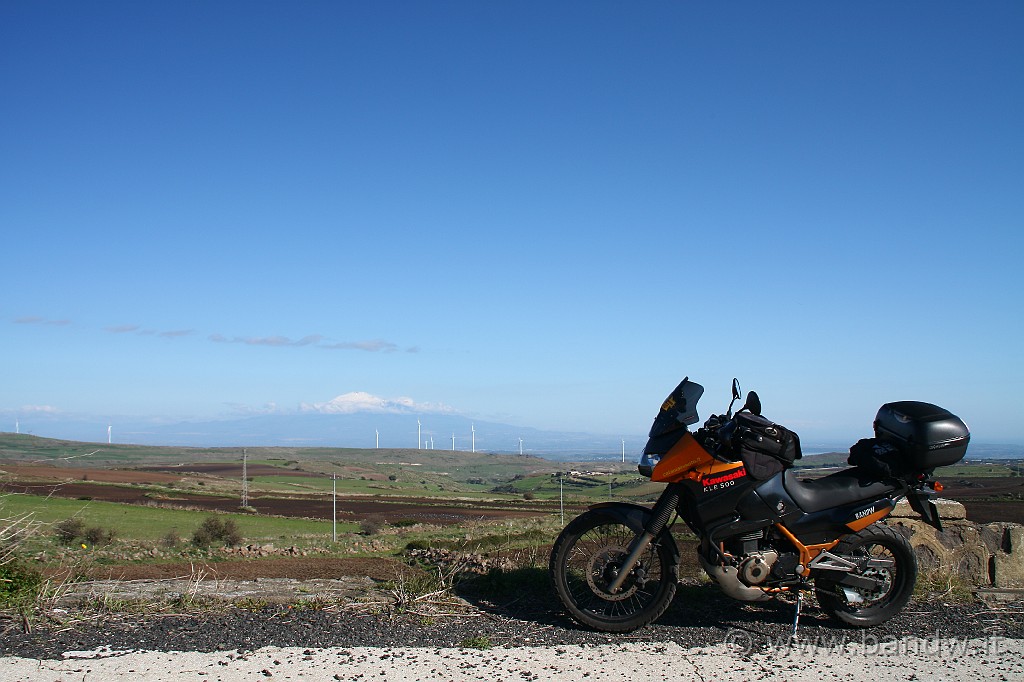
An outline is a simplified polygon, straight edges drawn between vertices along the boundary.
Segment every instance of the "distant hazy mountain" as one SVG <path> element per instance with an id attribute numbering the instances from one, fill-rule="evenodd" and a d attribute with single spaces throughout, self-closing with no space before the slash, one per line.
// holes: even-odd
<path id="1" fill-rule="evenodd" d="M 521 437 L 523 453 L 561 460 L 584 459 L 617 459 L 621 457 L 623 446 L 619 436 L 566 431 L 552 431 L 472 419 L 457 414 L 445 406 L 416 404 L 404 399 L 386 400 L 364 393 L 350 393 L 326 403 L 304 405 L 300 411 L 289 413 L 273 413 L 233 419 L 158 424 L 141 420 L 116 420 L 112 426 L 112 443 L 202 447 L 285 446 L 372 448 L 378 441 L 381 448 L 417 448 L 417 421 L 420 422 L 419 447 L 450 451 L 455 450 L 472 451 L 475 428 L 475 448 L 478 452 L 519 453 Z M 106 442 L 108 422 L 57 415 L 35 415 L 20 422 L 21 432 L 45 437 L 94 442 Z M 1024 445 L 1001 445 L 972 442 L 967 453 L 967 459 L 1024 459 Z M 626 461 L 636 461 L 646 441 L 646 433 L 623 434 Z M 833 452 L 847 453 L 848 444 L 804 443 L 804 455 Z M 5 413 L 0 416 L 14 427 L 16 415 Z M 14 430 L 4 425 L 3 431 Z"/>
<path id="2" fill-rule="evenodd" d="M 558 459 L 571 459 L 581 456 L 602 459 L 621 458 L 622 443 L 619 437 L 575 432 L 550 431 L 472 419 L 449 413 L 342 412 L 330 413 L 309 411 L 287 414 L 270 414 L 234 419 L 158 424 L 139 422 L 115 422 L 112 427 L 112 442 L 117 443 L 203 447 L 283 446 L 373 448 L 378 442 L 381 448 L 417 448 L 417 419 L 420 423 L 419 445 L 426 449 L 450 450 L 454 448 L 461 451 L 472 451 L 475 431 L 475 448 L 477 452 L 519 453 L 521 437 L 523 453 Z M 100 442 L 106 442 L 106 425 L 90 421 L 49 419 L 23 423 L 22 432 L 47 437 Z M 646 440 L 642 434 L 626 434 L 626 460 L 636 461 Z"/>

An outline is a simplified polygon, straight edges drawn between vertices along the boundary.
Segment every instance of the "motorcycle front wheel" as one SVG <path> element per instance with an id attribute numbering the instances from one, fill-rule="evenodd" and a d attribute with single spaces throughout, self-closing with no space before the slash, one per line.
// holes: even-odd
<path id="1" fill-rule="evenodd" d="M 599 510 L 590 510 L 569 523 L 556 540 L 550 557 L 550 572 L 556 593 L 572 618 L 582 624 L 601 631 L 619 633 L 633 631 L 655 620 L 667 609 L 676 592 L 678 567 L 674 564 L 668 543 L 674 542 L 666 530 L 646 548 L 620 588 L 614 593 L 609 590 L 609 585 L 619 573 L 631 542 L 637 535 L 619 520 Z"/>
<path id="2" fill-rule="evenodd" d="M 878 585 L 872 589 L 845 586 L 834 580 L 819 578 L 815 579 L 816 596 L 820 607 L 839 621 L 857 627 L 875 626 L 890 619 L 902 610 L 912 596 L 917 574 L 916 555 L 908 540 L 892 528 L 876 523 L 842 540 L 831 552 L 859 565 L 856 574 L 875 579 Z"/>

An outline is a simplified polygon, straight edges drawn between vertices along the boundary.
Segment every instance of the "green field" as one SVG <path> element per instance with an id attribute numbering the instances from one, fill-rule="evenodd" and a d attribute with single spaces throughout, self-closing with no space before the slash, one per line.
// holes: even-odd
<path id="1" fill-rule="evenodd" d="M 109 502 L 74 500 L 23 495 L 1 495 L 0 500 L 0 518 L 18 518 L 28 514 L 32 520 L 46 527 L 72 517 L 80 518 L 86 525 L 112 529 L 120 539 L 157 542 L 173 531 L 186 539 L 212 512 L 192 511 L 130 505 Z M 258 516 L 243 513 L 217 514 L 223 518 L 232 518 L 247 541 L 276 541 L 287 540 L 290 544 L 298 538 L 331 538 L 332 526 L 329 521 L 294 518 Z M 358 525 L 350 523 L 338 523 L 339 532 L 358 532 Z"/>
<path id="2" fill-rule="evenodd" d="M 995 477 L 1006 477 L 1019 476 L 1021 469 L 1020 462 L 1010 461 L 1005 463 L 991 464 L 960 463 L 956 465 L 938 468 L 935 472 L 935 477 L 962 477 L 966 478 Z"/>

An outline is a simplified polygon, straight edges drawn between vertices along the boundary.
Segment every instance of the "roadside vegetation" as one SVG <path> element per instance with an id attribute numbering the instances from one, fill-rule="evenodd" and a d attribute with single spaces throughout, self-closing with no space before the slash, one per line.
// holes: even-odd
<path id="1" fill-rule="evenodd" d="M 385 558 L 410 568 L 380 587 L 388 597 L 370 607 L 415 613 L 430 602 L 454 608 L 455 596 L 480 601 L 509 602 L 525 598 L 548 599 L 547 557 L 550 545 L 564 523 L 589 504 L 610 499 L 646 503 L 654 500 L 663 488 L 638 475 L 632 463 L 571 464 L 529 458 L 434 451 L 259 448 L 250 451 L 246 481 L 251 506 L 240 508 L 243 484 L 239 449 L 213 450 L 96 445 L 0 434 L 0 461 L 0 486 L 16 480 L 7 493 L 0 491 L 0 611 L 20 614 L 28 627 L 32 615 L 52 609 L 78 580 L 111 573 L 113 567 L 160 563 L 191 566 L 196 583 L 218 562 L 285 557 Z M 937 472 L 945 480 L 969 479 L 970 490 L 1012 504 L 1020 488 L 1000 489 L 989 481 L 1018 481 L 1020 462 L 966 463 Z M 336 526 L 326 519 L 266 514 L 261 502 L 273 498 L 283 510 L 311 509 L 310 515 L 330 516 L 332 489 L 342 498 L 373 500 L 381 510 L 413 507 L 418 513 L 405 517 L 400 512 L 340 515 Z M 701 580 L 688 535 L 679 523 L 676 527 L 684 561 L 680 577 L 696 584 Z M 920 589 L 960 598 L 970 589 L 931 575 L 921 581 Z M 107 492 L 130 489 L 142 503 L 130 504 L 97 499 Z M 161 608 L 189 608 L 201 604 L 194 590 Z M 99 611 L 135 608 L 110 597 L 92 604 Z M 458 513 L 458 523 L 424 521 L 443 512 Z M 301 608 L 327 608 L 331 605 L 310 599 Z M 199 508 L 212 500 L 219 508 Z M 86 494 L 63 492 L 73 486 Z"/>

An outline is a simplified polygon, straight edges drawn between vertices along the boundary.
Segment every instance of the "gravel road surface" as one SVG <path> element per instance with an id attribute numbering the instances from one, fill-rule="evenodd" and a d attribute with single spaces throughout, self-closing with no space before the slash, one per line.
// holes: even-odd
<path id="1" fill-rule="evenodd" d="M 117 651 L 67 652 L 62 660 L 0 659 L 0 679 L 11 681 L 53 682 L 129 679 L 142 681 L 185 680 L 214 680 L 227 682 L 265 679 L 308 680 L 468 681 L 473 680 L 507 681 L 560 680 L 616 681 L 627 680 L 785 680 L 815 682 L 838 680 L 1024 680 L 1024 643 L 1020 640 L 938 640 L 911 638 L 893 642 L 888 649 L 882 645 L 856 644 L 812 647 L 809 642 L 789 648 L 745 654 L 726 643 L 707 647 L 683 647 L 673 642 L 655 644 L 634 642 L 598 645 L 531 646 L 482 650 L 424 647 L 364 647 L 313 649 L 268 647 L 246 652 L 123 652 Z"/>
<path id="2" fill-rule="evenodd" d="M 863 630 L 840 628 L 810 604 L 804 609 L 798 641 L 788 639 L 793 605 L 780 602 L 744 604 L 729 599 L 710 586 L 684 589 L 658 623 L 626 636 L 611 636 L 575 627 L 551 600 L 537 595 L 506 595 L 498 601 L 467 593 L 448 605 L 413 603 L 401 609 L 356 603 L 293 602 L 250 609 L 227 605 L 190 613 L 121 613 L 55 612 L 47 622 L 34 621 L 30 632 L 17 617 L 0 620 L 0 681 L 104 681 L 129 675 L 136 680 L 210 680 L 299 679 L 476 680 L 771 679 L 810 680 L 945 679 L 1024 680 L 1024 604 L 914 602 L 898 617 L 880 627 Z"/>

